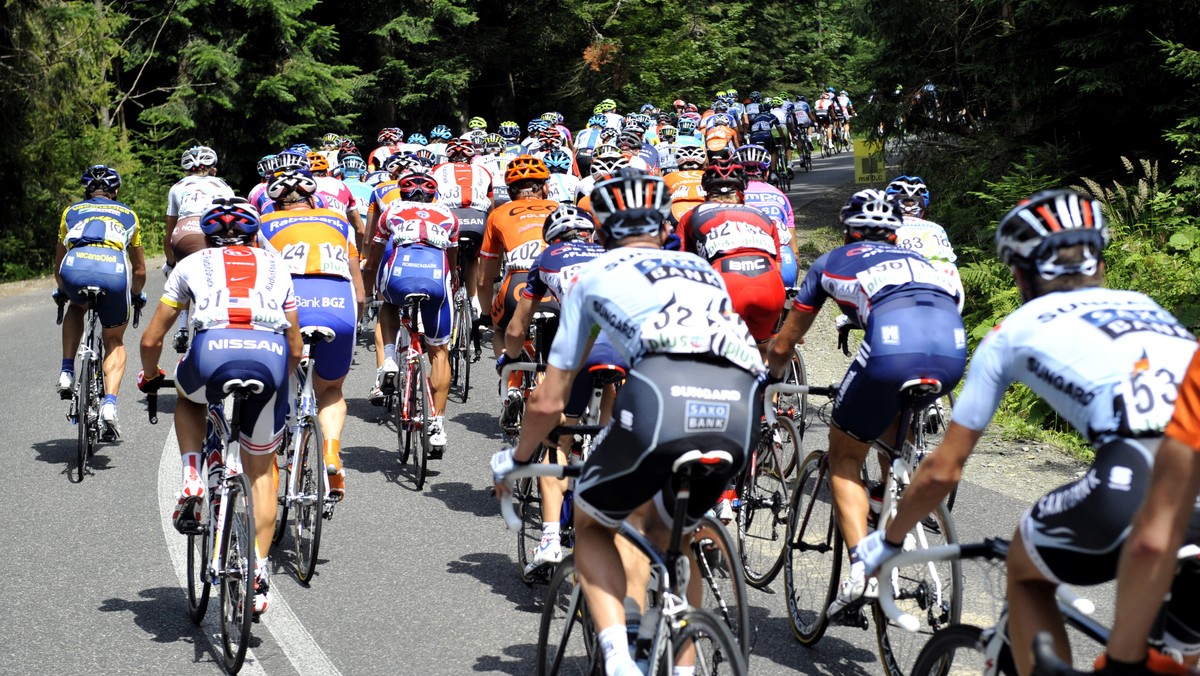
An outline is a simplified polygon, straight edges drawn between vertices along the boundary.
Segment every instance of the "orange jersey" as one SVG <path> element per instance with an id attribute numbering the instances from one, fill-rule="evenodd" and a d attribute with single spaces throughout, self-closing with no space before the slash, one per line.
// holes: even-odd
<path id="1" fill-rule="evenodd" d="M 1179 441 L 1200 453 L 1200 351 L 1197 351 L 1192 357 L 1179 389 L 1172 418 L 1165 431 L 1166 435 Z"/>
<path id="2" fill-rule="evenodd" d="M 352 279 L 350 258 L 358 258 L 359 254 L 354 243 L 355 231 L 346 219 L 330 209 L 307 209 L 302 209 L 272 212 L 263 216 L 258 237 L 264 248 L 278 252 L 283 259 L 288 272 L 292 275 L 324 275 Z"/>
<path id="3" fill-rule="evenodd" d="M 705 201 L 706 194 L 701 185 L 703 170 L 679 170 L 667 174 L 664 179 L 672 199 L 671 210 L 677 222 L 691 209 Z"/>
<path id="4" fill-rule="evenodd" d="M 704 132 L 705 144 L 708 150 L 713 151 L 717 151 L 725 148 L 731 145 L 736 148 L 738 144 L 738 133 L 733 129 L 724 125 L 717 125 L 708 129 Z"/>
<path id="5" fill-rule="evenodd" d="M 533 261 L 546 245 L 542 237 L 542 230 L 546 217 L 559 206 L 558 202 L 540 199 L 523 199 L 504 204 L 494 209 L 488 217 L 480 253 L 481 258 L 503 259 L 507 273 L 529 270 Z"/>

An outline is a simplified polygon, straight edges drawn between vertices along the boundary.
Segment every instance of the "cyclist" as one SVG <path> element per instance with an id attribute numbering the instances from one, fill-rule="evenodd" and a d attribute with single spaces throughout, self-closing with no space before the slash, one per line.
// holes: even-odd
<path id="1" fill-rule="evenodd" d="M 619 131 L 623 124 L 623 118 L 615 112 L 617 108 L 615 101 L 609 97 L 601 101 L 596 107 L 594 112 L 604 115 L 606 119 L 606 127 L 614 129 Z"/>
<path id="2" fill-rule="evenodd" d="M 888 199 L 896 203 L 903 216 L 904 225 L 897 231 L 897 245 L 911 249 L 923 255 L 934 267 L 943 272 L 959 292 L 959 308 L 961 313 L 965 296 L 960 275 L 956 265 L 957 257 L 943 226 L 924 218 L 930 195 L 929 190 L 920 177 L 901 176 L 892 180 L 885 189 Z"/>
<path id="3" fill-rule="evenodd" d="M 549 172 L 544 162 L 530 155 L 524 155 L 513 158 L 506 171 L 506 179 L 512 201 L 494 209 L 488 217 L 480 252 L 483 261 L 481 274 L 477 281 L 479 302 L 491 300 L 490 318 L 498 333 L 506 329 L 519 302 L 520 294 L 533 261 L 545 246 L 542 236 L 542 227 L 547 216 L 558 207 L 558 203 L 546 198 L 546 182 L 549 177 Z M 505 400 L 510 402 L 521 396 L 517 374 L 509 384 Z M 502 258 L 504 263 L 504 277 L 493 298 L 493 280 L 498 276 Z M 494 355 L 498 357 L 503 347 L 501 340 L 493 340 Z"/>
<path id="4" fill-rule="evenodd" d="M 717 113 L 710 118 L 712 123 L 704 132 L 704 142 L 710 156 L 731 157 L 732 151 L 738 144 L 738 133 L 733 127 L 733 119 L 726 113 Z"/>
<path id="5" fill-rule="evenodd" d="M 485 119 L 476 115 L 470 119 L 467 124 L 468 132 L 476 130 L 483 130 L 486 134 L 487 128 L 487 123 Z"/>
<path id="6" fill-rule="evenodd" d="M 680 146 L 676 151 L 675 155 L 677 170 L 666 175 L 665 181 L 671 196 L 671 217 L 677 224 L 688 211 L 705 201 L 706 194 L 701 182 L 706 161 L 706 154 L 704 148 L 699 146 Z"/>
<path id="7" fill-rule="evenodd" d="M 644 598 L 646 570 L 628 579 L 615 542 L 615 530 L 626 518 L 663 548 L 670 533 L 669 495 L 664 493 L 673 462 L 690 449 L 726 450 L 734 460 L 728 476 L 721 473 L 693 481 L 687 519 L 696 520 L 712 506 L 727 480 L 744 462 L 744 449 L 757 442 L 763 365 L 741 318 L 733 311 L 724 284 L 706 261 L 692 254 L 660 249 L 667 237 L 668 196 L 662 179 L 628 167 L 598 183 L 593 194 L 601 224 L 597 236 L 607 251 L 585 267 L 563 300 L 562 321 L 550 355 L 545 380 L 532 392 L 517 447 L 499 451 L 492 459 L 493 474 L 500 479 L 516 465 L 531 462 L 538 445 L 559 421 L 576 375 L 595 336 L 602 331 L 632 366 L 630 376 L 617 395 L 612 418 L 623 423 L 611 425 L 586 463 L 575 492 L 576 561 L 608 674 L 640 674 L 628 651 L 623 598 Z M 502 483 L 496 483 L 500 495 L 508 490 Z M 692 580 L 700 579 L 693 563 Z M 722 431 L 698 432 L 701 427 Z"/>
<path id="8" fill-rule="evenodd" d="M 252 204 L 257 204 L 259 200 L 266 199 L 265 194 L 268 183 L 275 170 L 275 155 L 269 154 L 261 157 L 256 164 L 256 169 L 261 181 L 253 187 L 248 193 L 247 198 Z"/>
<path id="9" fill-rule="evenodd" d="M 869 505 L 860 474 L 870 445 L 894 425 L 900 409 L 900 385 L 914 378 L 937 378 L 949 392 L 962 376 L 966 360 L 966 333 L 955 303 L 955 290 L 921 255 L 894 245 L 896 230 L 903 224 L 898 212 L 879 190 L 863 190 L 852 195 L 840 213 L 846 244 L 818 258 L 809 269 L 782 329 L 769 347 L 771 373 L 781 375 L 792 357 L 794 345 L 802 341 L 825 299 L 831 296 L 856 324 L 867 328 L 861 349 L 843 379 L 833 409 L 829 435 L 829 461 L 835 510 L 842 536 L 851 550 L 866 534 Z M 850 575 L 843 581 L 828 613 L 831 618 L 867 591 L 863 562 L 852 554 Z"/>
<path id="10" fill-rule="evenodd" d="M 846 90 L 842 89 L 836 96 L 837 106 L 842 123 L 845 138 L 850 139 L 850 119 L 856 116 L 855 110 Z"/>
<path id="11" fill-rule="evenodd" d="M 482 242 L 486 215 L 492 209 L 494 194 L 492 174 L 484 166 L 471 163 L 476 154 L 473 144 L 462 139 L 453 139 L 447 146 L 448 161 L 435 167 L 431 173 L 438 186 L 437 203 L 455 211 L 461 231 L 459 236 L 463 239 L 465 245 L 461 262 L 467 293 L 471 303 L 473 315 L 477 317 L 481 312 L 481 301 L 477 296 L 479 266 L 476 252 Z"/>
<path id="12" fill-rule="evenodd" d="M 542 158 L 551 174 L 547 182 L 547 198 L 557 202 L 570 204 L 574 202 L 576 191 L 581 179 L 571 173 L 573 166 L 572 158 L 567 152 L 561 149 L 556 149 L 549 152 Z"/>
<path id="13" fill-rule="evenodd" d="M 292 280 L 286 271 L 286 263 L 273 253 L 252 246 L 260 226 L 258 212 L 244 198 L 217 198 L 201 216 L 200 225 L 211 246 L 181 261 L 165 285 L 161 301 L 141 340 L 141 369 L 137 386 L 143 391 L 154 391 L 154 382 L 165 375 L 159 366 L 164 336 L 183 307 L 192 306 L 192 320 L 197 330 L 193 347 L 183 356 L 176 369 L 175 429 L 181 455 L 182 485 L 172 521 L 180 532 L 195 532 L 201 519 L 197 511 L 207 486 L 200 474 L 208 404 L 223 399 L 223 385 L 230 380 L 252 378 L 262 382 L 265 390 L 248 398 L 240 410 L 240 444 L 243 470 L 250 480 L 255 523 L 257 561 L 254 612 L 261 615 L 269 603 L 269 550 L 275 523 L 277 480 L 274 452 L 281 441 L 289 405 L 288 375 L 299 363 L 303 347 Z M 210 468 L 220 463 L 220 457 L 209 457 Z"/>
<path id="14" fill-rule="evenodd" d="M 834 111 L 833 109 L 836 104 L 834 97 L 828 92 L 822 92 L 817 100 L 813 109 L 814 117 L 818 131 L 823 136 L 823 144 L 826 149 L 832 149 L 832 127 L 834 119 Z"/>
<path id="15" fill-rule="evenodd" d="M 342 154 L 339 162 L 339 166 L 334 173 L 342 180 L 349 189 L 354 198 L 355 210 L 358 214 L 360 223 L 355 226 L 361 228 L 360 233 L 361 241 L 365 242 L 366 228 L 365 224 L 369 205 L 374 186 L 366 181 L 366 163 L 361 156 L 354 154 Z"/>
<path id="16" fill-rule="evenodd" d="M 1115 577 L 1121 548 L 1138 507 L 1146 497 L 1157 442 L 1172 415 L 1176 390 L 1196 350 L 1196 339 L 1170 314 L 1142 293 L 1104 289 L 1103 252 L 1110 237 L 1100 203 L 1071 190 L 1048 190 L 1021 202 L 1002 218 L 996 232 L 997 254 L 1011 269 L 1025 304 L 1003 320 L 976 349 L 969 374 L 943 442 L 922 462 L 891 526 L 862 543 L 856 554 L 872 571 L 895 550 L 890 547 L 949 493 L 1012 380 L 1026 384 L 1093 444 L 1096 459 L 1086 475 L 1045 495 L 1022 518 L 1008 553 L 1008 633 L 1012 646 L 1030 646 L 1037 631 L 1051 631 L 1064 658 L 1069 659 L 1066 634 L 1054 601 L 1057 584 L 1099 584 Z M 1019 672 L 1031 671 L 1031 650 L 1012 650 Z M 1190 506 L 1195 496 L 1182 498 Z"/>
<path id="17" fill-rule="evenodd" d="M 317 185 L 317 194 L 327 208 L 336 212 L 351 223 L 356 234 L 356 241 L 362 241 L 365 236 L 365 226 L 359 212 L 354 194 L 346 183 L 335 177 L 329 175 L 331 164 L 323 154 L 317 153 L 309 153 L 309 169 Z"/>
<path id="18" fill-rule="evenodd" d="M 376 141 L 380 144 L 368 157 L 368 165 L 371 170 L 383 170 L 385 161 L 397 151 L 397 145 L 403 136 L 403 133 L 400 128 L 392 127 L 381 129 Z"/>
<path id="19" fill-rule="evenodd" d="M 385 392 L 395 387 L 398 373 L 395 339 L 400 329 L 399 311 L 409 293 L 427 293 L 430 297 L 421 303 L 421 318 L 430 365 L 430 387 L 433 403 L 430 426 L 431 457 L 440 458 L 447 445 L 444 418 L 451 376 L 449 361 L 449 344 L 451 336 L 452 290 L 459 288 L 458 268 L 459 222 L 450 207 L 433 203 L 440 186 L 431 176 L 414 173 L 400 177 L 397 188 L 401 197 L 389 205 L 379 222 L 365 267 L 369 290 L 377 283 L 384 302 L 379 313 L 379 323 L 384 336 L 382 380 L 378 385 Z"/>
<path id="20" fill-rule="evenodd" d="M 311 353 L 316 362 L 313 384 L 317 400 L 318 418 L 325 444 L 323 452 L 328 474 L 330 498 L 340 501 L 345 495 L 344 474 L 340 457 L 340 437 L 345 423 L 347 407 L 343 393 L 343 385 L 351 364 L 355 342 L 357 319 L 362 313 L 364 290 L 359 257 L 352 228 L 347 220 L 331 209 L 315 207 L 314 197 L 319 187 L 309 172 L 299 170 L 276 174 L 267 190 L 277 210 L 263 216 L 257 239 L 263 247 L 279 253 L 292 277 L 301 326 L 325 326 L 336 332 L 334 340 L 311 346 Z"/>
<path id="21" fill-rule="evenodd" d="M 594 150 L 600 143 L 600 134 L 606 126 L 606 118 L 601 114 L 596 114 L 589 118 L 587 128 L 577 133 L 575 142 L 576 156 L 581 172 L 585 174 L 590 173 L 590 161 Z"/>
<path id="22" fill-rule="evenodd" d="M 772 157 L 766 148 L 759 145 L 748 145 L 738 148 L 736 156 L 737 160 L 744 168 L 747 178 L 747 186 L 744 192 L 744 203 L 762 211 L 770 217 L 779 231 L 781 243 L 786 249 L 789 245 L 794 255 L 797 246 L 794 231 L 795 226 L 794 213 L 790 202 L 781 190 L 767 182 L 770 173 Z"/>
<path id="23" fill-rule="evenodd" d="M 615 171 L 620 168 L 629 166 L 629 161 L 625 154 L 618 148 L 612 145 L 602 145 L 597 148 L 592 162 L 590 175 L 582 180 L 576 187 L 576 204 L 590 213 L 590 194 L 598 177 Z"/>
<path id="24" fill-rule="evenodd" d="M 549 128 L 549 124 L 544 120 L 539 117 L 532 120 L 528 123 L 527 128 L 528 136 L 520 142 L 524 149 L 523 154 L 531 154 L 541 148 L 540 133 Z"/>
<path id="25" fill-rule="evenodd" d="M 781 149 L 784 154 L 784 164 L 787 168 L 789 178 L 795 178 L 791 166 L 793 146 L 793 140 L 797 135 L 794 116 L 790 101 L 780 97 L 773 97 L 771 101 L 771 114 L 776 117 L 779 124 L 770 131 L 774 141 L 773 154 Z"/>
<path id="26" fill-rule="evenodd" d="M 81 182 L 84 188 L 84 199 L 66 208 L 61 217 L 55 255 L 56 298 L 65 295 L 70 302 L 62 324 L 62 364 L 57 386 L 61 398 L 70 399 L 74 384 L 74 361 L 84 330 L 86 299 L 78 293 L 84 286 L 97 286 L 105 292 L 96 303 L 105 351 L 103 367 L 106 394 L 100 409 L 103 438 L 110 441 L 118 437 L 117 400 L 127 360 L 123 339 L 129 318 L 131 302 L 143 307 L 146 297 L 141 293 L 147 278 L 139 218 L 127 205 L 116 200 L 122 181 L 117 171 L 104 165 L 95 165 L 82 172 Z"/>

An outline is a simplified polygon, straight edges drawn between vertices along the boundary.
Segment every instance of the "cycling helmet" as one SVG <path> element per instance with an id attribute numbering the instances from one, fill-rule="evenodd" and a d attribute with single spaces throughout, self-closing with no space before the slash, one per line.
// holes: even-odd
<path id="1" fill-rule="evenodd" d="M 600 231 L 604 233 L 606 243 L 615 242 L 627 237 L 638 235 L 657 235 L 664 225 L 670 209 L 670 193 L 663 179 L 640 170 L 626 167 L 598 178 L 591 195 L 592 209 L 600 223 Z"/>
<path id="2" fill-rule="evenodd" d="M 399 128 L 389 127 L 381 130 L 377 137 L 377 142 L 382 145 L 389 145 L 399 142 L 402 134 Z"/>
<path id="3" fill-rule="evenodd" d="M 673 107 L 677 109 L 685 106 L 685 102 L 681 99 L 676 99 L 673 103 Z"/>
<path id="4" fill-rule="evenodd" d="M 594 179 L 598 180 L 601 176 L 609 174 L 628 166 L 628 160 L 623 153 L 617 150 L 615 155 L 611 153 L 607 153 L 602 156 L 594 155 L 590 169 L 590 176 Z M 608 146 L 615 149 L 615 146 Z"/>
<path id="5" fill-rule="evenodd" d="M 550 124 L 540 118 L 535 118 L 529 122 L 527 126 L 527 130 L 530 136 L 536 136 L 543 130 L 549 128 Z"/>
<path id="6" fill-rule="evenodd" d="M 678 132 L 677 128 L 668 124 L 660 127 L 658 131 L 658 135 L 661 140 L 667 143 L 674 143 L 677 138 Z"/>
<path id="7" fill-rule="evenodd" d="M 333 150 L 339 147 L 341 137 L 338 134 L 330 132 L 323 135 L 320 143 L 322 150 Z"/>
<path id="8" fill-rule="evenodd" d="M 351 137 L 345 136 L 340 138 L 339 143 L 340 151 L 356 153 L 358 152 L 355 141 Z"/>
<path id="9" fill-rule="evenodd" d="M 310 171 L 306 169 L 278 172 L 268 185 L 267 194 L 273 201 L 285 203 L 303 201 L 317 192 L 317 185 Z"/>
<path id="10" fill-rule="evenodd" d="M 550 147 L 557 148 L 563 146 L 563 138 L 561 132 L 556 128 L 552 127 L 548 127 L 538 132 L 537 137 L 540 144 L 543 149 Z"/>
<path id="11" fill-rule="evenodd" d="M 617 106 L 616 102 L 610 98 L 606 98 L 601 101 L 599 105 L 603 107 L 603 112 L 612 112 L 616 110 Z"/>
<path id="12" fill-rule="evenodd" d="M 633 124 L 639 124 L 639 114 L 631 112 L 624 116 L 623 121 L 623 128 Z"/>
<path id="13" fill-rule="evenodd" d="M 432 150 L 423 147 L 419 149 L 412 154 L 416 161 L 421 165 L 427 168 L 431 168 L 437 164 L 436 155 Z"/>
<path id="14" fill-rule="evenodd" d="M 686 103 L 685 106 L 685 112 L 695 113 L 699 112 L 698 106 L 693 103 Z"/>
<path id="15" fill-rule="evenodd" d="M 432 129 L 429 135 L 430 139 L 443 142 L 447 141 L 453 137 L 453 133 L 448 126 L 439 124 Z"/>
<path id="16" fill-rule="evenodd" d="M 760 103 L 762 100 L 762 95 L 760 91 L 755 90 L 750 92 L 749 96 L 749 100 L 753 103 Z"/>
<path id="17" fill-rule="evenodd" d="M 713 126 L 721 125 L 722 126 L 733 127 L 733 119 L 728 113 L 719 113 L 713 116 Z"/>
<path id="18" fill-rule="evenodd" d="M 306 156 L 312 149 L 309 145 L 301 143 L 290 146 L 288 149 Z"/>
<path id="19" fill-rule="evenodd" d="M 675 154 L 676 162 L 679 169 L 700 169 L 705 166 L 707 159 L 707 155 L 705 149 L 699 146 L 681 146 L 676 149 Z"/>
<path id="20" fill-rule="evenodd" d="M 474 146 L 470 141 L 460 138 L 454 138 L 448 142 L 446 153 L 448 160 L 452 162 L 468 162 L 476 153 Z"/>
<path id="21" fill-rule="evenodd" d="M 519 123 L 510 120 L 501 123 L 497 131 L 505 141 L 512 143 L 519 140 L 521 133 Z"/>
<path id="22" fill-rule="evenodd" d="M 183 152 L 181 160 L 181 167 L 190 171 L 196 169 L 215 166 L 218 162 L 218 158 L 216 153 L 213 149 L 206 146 L 194 146 Z"/>
<path id="23" fill-rule="evenodd" d="M 601 114 L 595 114 L 590 117 L 587 123 L 587 127 L 598 127 L 602 128 L 606 126 L 607 122 L 606 118 Z"/>
<path id="24" fill-rule="evenodd" d="M 1099 202 L 1072 190 L 1056 189 L 1039 192 L 1018 204 L 1000 220 L 995 237 L 998 256 L 1005 264 L 1035 273 L 1043 280 L 1050 280 L 1063 275 L 1093 275 L 1098 271 L 1104 249 L 1110 241 L 1110 234 Z M 1085 244 L 1084 261 L 1065 264 L 1057 258 L 1059 248 Z"/>
<path id="25" fill-rule="evenodd" d="M 359 177 L 367 170 L 367 165 L 364 159 L 360 156 L 356 154 L 349 154 L 339 157 L 340 167 L 343 175 L 350 177 Z"/>
<path id="26" fill-rule="evenodd" d="M 771 100 L 771 105 L 774 107 L 782 107 L 784 104 L 784 99 L 780 97 L 773 97 Z"/>
<path id="27" fill-rule="evenodd" d="M 505 183 L 511 187 L 517 182 L 533 180 L 538 181 L 544 181 L 549 178 L 549 171 L 544 161 L 533 156 L 525 154 L 516 157 L 511 160 L 505 172 Z"/>
<path id="28" fill-rule="evenodd" d="M 549 152 L 542 158 L 550 173 L 564 174 L 569 172 L 573 164 L 571 157 L 567 152 L 561 149 L 554 149 Z"/>
<path id="29" fill-rule="evenodd" d="M 486 129 L 487 123 L 484 118 L 476 116 L 471 118 L 468 122 L 468 129 L 472 130 L 479 129 Z"/>
<path id="30" fill-rule="evenodd" d="M 276 155 L 265 155 L 258 160 L 256 167 L 258 175 L 262 178 L 266 178 L 273 173 L 274 162 Z"/>
<path id="31" fill-rule="evenodd" d="M 593 115 L 603 115 L 606 111 L 605 107 L 601 104 L 597 104 L 593 109 Z"/>
<path id="32" fill-rule="evenodd" d="M 117 171 L 105 165 L 94 165 L 82 172 L 81 181 L 87 194 L 102 190 L 111 194 L 121 187 L 122 181 Z"/>
<path id="33" fill-rule="evenodd" d="M 499 154 L 503 149 L 505 144 L 505 140 L 499 133 L 490 133 L 485 137 L 484 146 L 484 152 L 491 154 Z"/>
<path id="34" fill-rule="evenodd" d="M 410 154 L 398 152 L 389 156 L 382 164 L 382 168 L 391 174 L 396 175 L 411 168 L 415 164 L 415 160 Z"/>
<path id="35" fill-rule="evenodd" d="M 643 144 L 641 134 L 631 129 L 626 129 L 620 132 L 617 142 L 618 147 L 623 150 L 627 150 L 635 152 L 641 150 Z"/>
<path id="36" fill-rule="evenodd" d="M 771 155 L 764 147 L 752 144 L 743 146 L 737 149 L 736 157 L 738 162 L 742 164 L 747 174 L 752 175 L 758 175 L 763 173 L 770 166 L 771 160 Z"/>
<path id="37" fill-rule="evenodd" d="M 215 197 L 202 214 L 199 221 L 199 227 L 212 244 L 219 246 L 249 243 L 259 231 L 260 223 L 260 215 L 253 205 L 243 197 Z"/>
<path id="38" fill-rule="evenodd" d="M 729 105 L 724 101 L 719 99 L 714 101 L 711 108 L 715 113 L 721 114 L 727 112 L 729 109 Z"/>
<path id="39" fill-rule="evenodd" d="M 480 129 L 470 130 L 465 136 L 474 146 L 477 151 L 481 151 L 487 135 L 486 130 Z"/>
<path id="40" fill-rule="evenodd" d="M 273 173 L 277 173 L 283 171 L 291 171 L 308 168 L 308 161 L 307 154 L 303 154 L 289 149 L 281 152 L 276 155 L 274 160 Z"/>
<path id="41" fill-rule="evenodd" d="M 404 200 L 429 203 L 435 199 L 438 189 L 437 181 L 429 175 L 421 173 L 411 173 L 399 178 L 397 182 L 397 189 Z"/>
<path id="42" fill-rule="evenodd" d="M 328 172 L 330 168 L 330 165 L 327 158 L 322 154 L 318 152 L 310 152 L 307 156 L 309 172 Z"/>
<path id="43" fill-rule="evenodd" d="M 746 191 L 746 175 L 743 166 L 732 160 L 723 161 L 710 163 L 703 173 L 701 180 L 701 187 L 710 195 L 722 195 Z"/>
<path id="44" fill-rule="evenodd" d="M 611 127 L 607 127 L 602 130 L 599 136 L 599 144 L 615 144 L 620 132 L 616 129 Z"/>
<path id="45" fill-rule="evenodd" d="M 558 122 L 558 114 L 554 112 L 546 112 L 540 115 L 540 119 L 544 120 L 550 125 L 556 125 Z"/>
<path id="46" fill-rule="evenodd" d="M 891 181 L 885 188 L 886 195 L 898 204 L 904 214 L 921 217 L 929 202 L 929 190 L 920 177 L 916 176 L 899 176 Z"/>
<path id="47" fill-rule="evenodd" d="M 893 203 L 887 200 L 884 192 L 874 189 L 866 189 L 854 193 L 840 211 L 839 218 L 845 229 L 846 241 L 872 240 L 894 242 L 897 234 L 897 229 L 903 225 L 902 217 Z"/>
<path id="48" fill-rule="evenodd" d="M 414 133 L 409 136 L 407 140 L 407 144 L 413 144 L 417 145 L 424 146 L 429 144 L 429 139 L 425 135 L 418 133 Z"/>
<path id="49" fill-rule="evenodd" d="M 693 135 L 696 129 L 696 121 L 689 117 L 685 116 L 681 116 L 677 123 L 679 132 L 685 135 Z"/>
<path id="50" fill-rule="evenodd" d="M 543 239 L 547 244 L 566 239 L 574 239 L 582 236 L 587 237 L 595 231 L 595 221 L 589 212 L 572 204 L 562 204 L 547 216 L 543 226 Z"/>

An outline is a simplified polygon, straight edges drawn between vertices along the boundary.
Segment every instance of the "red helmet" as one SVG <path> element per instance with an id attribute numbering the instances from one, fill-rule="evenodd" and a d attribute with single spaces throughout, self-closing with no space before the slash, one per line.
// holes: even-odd
<path id="1" fill-rule="evenodd" d="M 413 201 L 430 202 L 434 199 L 437 193 L 438 185 L 435 179 L 425 174 L 419 173 L 412 173 L 398 178 L 397 189 L 404 199 Z"/>
<path id="2" fill-rule="evenodd" d="M 685 106 L 685 102 L 681 99 L 676 99 L 673 103 L 673 107 L 676 108 L 681 108 Z"/>
<path id="3" fill-rule="evenodd" d="M 469 139 L 459 138 L 455 138 L 450 140 L 447 146 L 447 157 L 452 161 L 469 161 L 476 153 L 473 143 Z"/>

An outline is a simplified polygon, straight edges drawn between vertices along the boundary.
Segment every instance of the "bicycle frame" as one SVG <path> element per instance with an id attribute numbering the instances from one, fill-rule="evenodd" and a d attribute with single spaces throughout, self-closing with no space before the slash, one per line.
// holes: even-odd
<path id="1" fill-rule="evenodd" d="M 415 378 L 417 361 L 424 357 L 423 344 L 424 334 L 417 329 L 417 316 L 421 299 L 412 299 L 401 309 L 400 326 L 395 342 L 396 352 L 398 360 L 403 354 L 403 363 L 400 368 L 404 369 L 403 392 L 396 390 L 396 396 L 400 397 L 397 405 L 400 407 L 401 420 L 410 425 L 418 423 L 412 419 L 413 411 L 410 410 L 410 401 Z M 422 389 L 426 400 L 427 410 L 432 414 L 434 409 L 432 395 L 427 381 Z M 426 421 L 418 421 L 423 425 Z"/>
<path id="2" fill-rule="evenodd" d="M 313 383 L 316 359 L 309 354 L 314 341 L 332 341 L 336 336 L 332 329 L 325 327 L 303 327 L 304 349 L 303 356 L 295 374 L 297 381 L 296 395 L 292 403 L 291 418 L 288 425 L 290 432 L 289 464 L 292 469 L 289 473 L 286 497 L 288 504 L 310 507 L 316 502 L 316 496 L 301 493 L 301 483 L 303 476 L 303 459 L 301 455 L 304 443 L 300 430 L 306 423 L 319 427 L 318 410 Z M 336 504 L 327 497 L 323 506 L 323 518 L 331 518 Z M 324 483 L 324 495 L 329 496 L 328 475 L 323 473 L 320 480 Z M 316 452 L 323 453 L 323 449 L 317 448 Z"/>

